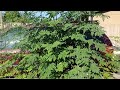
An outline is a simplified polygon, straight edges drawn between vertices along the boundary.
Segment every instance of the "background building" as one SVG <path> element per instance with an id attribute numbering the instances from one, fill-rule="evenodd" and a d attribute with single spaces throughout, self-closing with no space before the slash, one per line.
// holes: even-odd
<path id="1" fill-rule="evenodd" d="M 95 17 L 94 16 L 94 20 L 99 20 L 101 26 L 105 28 L 104 29 L 106 34 L 111 40 L 114 46 L 116 46 L 120 47 L 120 11 L 107 11 L 103 14 L 109 16 L 109 18 L 107 18 L 103 21 L 101 18 Z"/>

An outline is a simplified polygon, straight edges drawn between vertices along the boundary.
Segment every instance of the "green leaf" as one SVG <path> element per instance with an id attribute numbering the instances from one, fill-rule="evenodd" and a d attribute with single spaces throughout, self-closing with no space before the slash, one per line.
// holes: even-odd
<path id="1" fill-rule="evenodd" d="M 99 67 L 97 67 L 97 66 L 95 63 L 91 64 L 90 69 L 90 70 L 95 73 L 99 73 Z"/>
<path id="2" fill-rule="evenodd" d="M 111 75 L 107 72 L 105 72 L 103 75 L 104 78 L 107 78 Z"/>
<path id="3" fill-rule="evenodd" d="M 100 66 L 104 66 L 106 63 L 102 60 L 100 60 L 99 64 Z"/>
<path id="4" fill-rule="evenodd" d="M 57 66 L 57 71 L 63 71 L 63 67 L 64 69 L 63 64 L 64 63 L 59 63 Z"/>
<path id="5" fill-rule="evenodd" d="M 70 52 L 65 50 L 59 53 L 61 54 L 58 55 L 58 59 L 64 59 L 65 61 L 65 59 L 69 53 Z"/>
<path id="6" fill-rule="evenodd" d="M 65 27 L 62 29 L 65 31 L 70 28 L 72 28 L 72 24 L 70 23 L 65 24 Z"/>
<path id="7" fill-rule="evenodd" d="M 29 68 L 25 71 L 30 72 L 33 68 L 33 66 L 32 66 L 28 67 Z"/>
<path id="8" fill-rule="evenodd" d="M 86 41 L 84 37 L 84 35 L 77 33 L 79 34 L 73 34 L 70 36 L 72 40 L 75 39 L 75 40 L 79 40 Z"/>
<path id="9" fill-rule="evenodd" d="M 53 43 L 52 47 L 56 47 L 62 43 L 58 41 L 57 41 Z"/>

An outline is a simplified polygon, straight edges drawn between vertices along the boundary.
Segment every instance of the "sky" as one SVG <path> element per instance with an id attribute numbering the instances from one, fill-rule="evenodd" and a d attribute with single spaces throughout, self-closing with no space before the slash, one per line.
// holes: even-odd
<path id="1" fill-rule="evenodd" d="M 39 16 L 40 14 L 39 10 L 36 14 L 36 16 Z M 3 15 L 5 12 L 6 11 L 2 11 Z M 45 16 L 45 13 L 42 14 Z M 22 11 L 21 10 L 21 12 L 22 12 Z"/>
<path id="2" fill-rule="evenodd" d="M 40 16 L 40 11 L 37 11 L 36 16 Z M 42 16 L 47 17 L 45 11 L 44 13 L 43 11 Z M 6 11 L 2 11 L 3 15 L 5 12 Z M 60 15 L 57 16 L 60 17 Z M 21 10 L 20 12 L 22 12 Z"/>
<path id="3" fill-rule="evenodd" d="M 36 16 L 40 16 L 40 12 L 38 12 L 37 11 Z M 44 17 L 46 13 L 42 13 L 42 14 Z"/>

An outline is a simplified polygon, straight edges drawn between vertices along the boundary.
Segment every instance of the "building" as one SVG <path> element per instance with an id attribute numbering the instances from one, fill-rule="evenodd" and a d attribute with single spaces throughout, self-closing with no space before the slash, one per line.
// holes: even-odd
<path id="1" fill-rule="evenodd" d="M 114 46 L 116 46 L 120 47 L 120 11 L 107 11 L 103 13 L 105 14 L 104 15 L 110 16 L 108 17 L 110 18 L 106 18 L 103 22 L 102 18 L 98 17 L 94 17 L 94 20 L 99 20 L 100 24 L 104 29 L 106 34 L 111 40 Z"/>

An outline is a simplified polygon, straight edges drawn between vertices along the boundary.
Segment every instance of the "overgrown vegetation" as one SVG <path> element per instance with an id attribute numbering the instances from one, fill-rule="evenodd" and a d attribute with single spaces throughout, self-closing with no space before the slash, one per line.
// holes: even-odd
<path id="1" fill-rule="evenodd" d="M 119 60 L 115 58 L 113 58 L 113 55 L 108 55 L 107 53 L 104 57 L 99 51 L 101 51 L 105 52 L 105 46 L 98 38 L 102 36 L 103 33 L 104 35 L 104 31 L 101 26 L 100 27 L 98 23 L 91 22 L 93 21 L 88 21 L 88 17 L 93 16 L 99 16 L 106 17 L 101 13 L 97 13 L 97 11 L 65 11 L 67 12 L 59 11 L 47 11 L 48 17 L 41 17 L 41 19 L 39 27 L 34 28 L 30 29 L 24 38 L 15 48 L 19 48 L 23 50 L 28 50 L 32 53 L 30 54 L 25 55 L 17 67 L 13 68 L 13 70 L 15 73 L 16 70 L 17 74 L 13 73 L 11 70 L 11 74 L 15 76 L 15 78 L 26 78 L 30 79 L 30 78 L 51 79 L 95 79 L 112 78 L 111 73 L 116 72 L 117 72 L 118 68 Z M 4 69 L 0 69 L 1 76 L 5 76 L 2 73 Z"/>
<path id="2" fill-rule="evenodd" d="M 3 16 L 3 21 L 7 23 L 15 22 L 24 23 L 30 23 L 34 22 L 40 18 L 35 17 L 35 13 L 37 12 L 33 11 L 6 11 Z"/>

